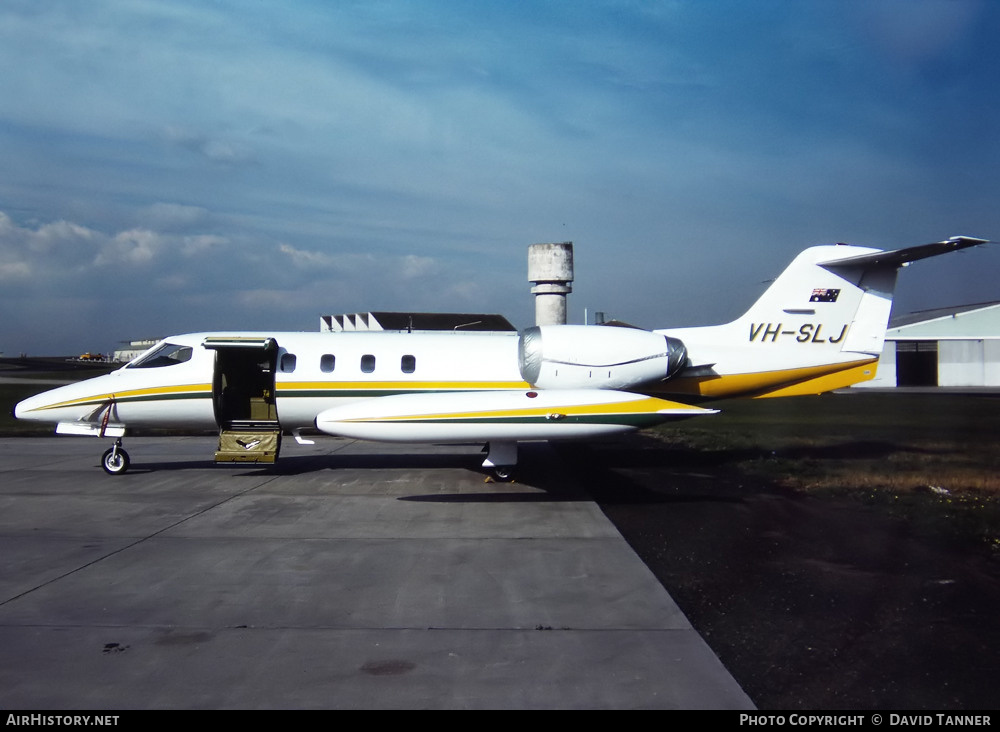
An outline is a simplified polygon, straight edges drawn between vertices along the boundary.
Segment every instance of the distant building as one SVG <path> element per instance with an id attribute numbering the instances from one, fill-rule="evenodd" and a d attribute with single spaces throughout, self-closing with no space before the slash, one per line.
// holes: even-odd
<path id="1" fill-rule="evenodd" d="M 129 362 L 150 348 L 158 343 L 160 339 L 144 339 L 122 342 L 128 344 L 117 349 L 113 353 L 112 360 L 116 362 Z"/>
<path id="2" fill-rule="evenodd" d="M 369 331 L 454 331 L 458 332 L 477 331 L 516 331 L 514 327 L 504 316 L 495 314 L 439 313 L 368 312 L 351 314 L 320 316 L 320 332 Z"/>
<path id="3" fill-rule="evenodd" d="M 861 387 L 930 386 L 953 387 L 1000 387 L 1000 301 L 922 311 L 891 320 L 875 380 L 857 385 Z"/>

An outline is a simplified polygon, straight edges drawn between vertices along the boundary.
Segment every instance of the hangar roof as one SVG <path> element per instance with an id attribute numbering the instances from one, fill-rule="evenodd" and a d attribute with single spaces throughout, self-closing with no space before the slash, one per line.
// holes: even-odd
<path id="1" fill-rule="evenodd" d="M 887 339 L 910 338 L 1000 338 L 1000 301 L 990 302 L 940 308 L 915 312 L 891 319 L 887 333 Z"/>

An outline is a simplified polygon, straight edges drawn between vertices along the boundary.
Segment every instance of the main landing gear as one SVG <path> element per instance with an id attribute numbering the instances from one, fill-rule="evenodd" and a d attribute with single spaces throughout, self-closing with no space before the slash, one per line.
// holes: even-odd
<path id="1" fill-rule="evenodd" d="M 116 475 L 125 473 L 128 469 L 130 464 L 130 459 L 128 453 L 123 449 L 121 438 L 117 438 L 113 447 L 104 452 L 101 461 L 101 465 L 105 472 L 111 475 Z"/>
<path id="2" fill-rule="evenodd" d="M 488 453 L 486 459 L 482 462 L 483 467 L 491 471 L 491 475 L 487 477 L 488 482 L 494 481 L 499 482 L 509 482 L 513 480 L 513 475 L 517 462 L 517 441 L 512 441 L 488 442 L 483 451 Z"/>
<path id="3" fill-rule="evenodd" d="M 513 470 L 511 466 L 501 466 L 493 469 L 492 476 L 496 482 L 509 482 L 513 480 Z"/>

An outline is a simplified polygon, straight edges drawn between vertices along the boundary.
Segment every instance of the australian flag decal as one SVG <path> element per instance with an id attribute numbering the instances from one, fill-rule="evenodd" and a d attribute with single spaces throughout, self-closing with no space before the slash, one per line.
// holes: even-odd
<path id="1" fill-rule="evenodd" d="M 813 289 L 809 302 L 836 302 L 840 293 L 840 289 L 822 288 Z"/>

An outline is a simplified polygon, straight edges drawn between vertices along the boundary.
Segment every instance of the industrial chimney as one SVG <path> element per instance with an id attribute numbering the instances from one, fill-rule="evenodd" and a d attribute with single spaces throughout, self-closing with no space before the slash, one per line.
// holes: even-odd
<path id="1" fill-rule="evenodd" d="M 573 242 L 563 243 L 538 243 L 530 246 L 528 256 L 528 281 L 535 283 L 531 290 L 535 297 L 536 325 L 566 324 L 567 320 L 567 296 L 572 290 L 571 284 L 573 280 Z"/>

